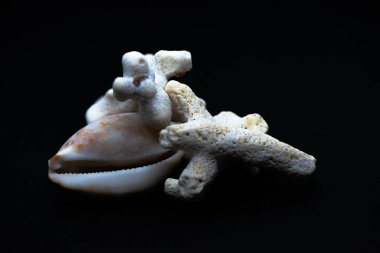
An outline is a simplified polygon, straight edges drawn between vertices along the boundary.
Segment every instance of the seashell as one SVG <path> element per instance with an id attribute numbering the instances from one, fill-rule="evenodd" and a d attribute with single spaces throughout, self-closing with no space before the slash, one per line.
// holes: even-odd
<path id="1" fill-rule="evenodd" d="M 107 116 L 88 125 L 75 133 L 49 161 L 49 179 L 65 188 L 87 192 L 109 194 L 119 194 L 136 192 L 144 190 L 160 182 L 172 171 L 181 160 L 183 153 L 164 149 L 160 145 L 158 140 L 159 132 L 145 124 L 137 113 L 125 113 Z"/>
<path id="2" fill-rule="evenodd" d="M 112 88 L 106 92 L 104 96 L 100 97 L 86 112 L 85 116 L 88 124 L 92 122 L 100 119 L 109 115 L 111 115 L 132 112 L 138 112 L 138 105 L 136 101 L 130 99 L 123 102 L 120 102 L 115 99 Z"/>

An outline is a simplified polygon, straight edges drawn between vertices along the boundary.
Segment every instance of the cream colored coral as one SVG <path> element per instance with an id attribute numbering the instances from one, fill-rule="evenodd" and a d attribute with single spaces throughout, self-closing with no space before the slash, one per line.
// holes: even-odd
<path id="1" fill-rule="evenodd" d="M 165 92 L 167 93 L 172 103 L 173 110 L 173 114 L 177 115 L 178 121 L 185 122 L 194 120 L 200 118 L 212 118 L 212 116 L 206 109 L 206 104 L 204 100 L 197 97 L 189 87 L 176 81 L 169 81 L 164 87 Z"/>
<path id="2" fill-rule="evenodd" d="M 192 66 L 191 55 L 189 52 L 185 51 L 173 51 L 161 50 L 154 55 L 156 61 L 159 69 L 166 77 L 168 79 L 174 76 L 179 77 L 183 75 L 187 72 L 191 70 Z"/>
<path id="3" fill-rule="evenodd" d="M 87 111 L 86 116 L 88 122 L 96 120 L 108 115 L 136 111 L 135 105 L 138 104 L 138 111 L 146 124 L 157 129 L 161 129 L 169 125 L 172 119 L 172 112 L 171 103 L 168 96 L 162 88 L 167 83 L 168 79 L 174 76 L 182 76 L 192 68 L 191 55 L 188 51 L 168 51 L 162 50 L 153 55 L 149 54 L 145 55 L 135 51 L 129 52 L 123 55 L 122 59 L 123 71 L 123 77 L 118 77 L 114 80 L 113 87 L 113 92 L 108 92 L 105 96 L 100 99 Z"/>
<path id="4" fill-rule="evenodd" d="M 192 155 L 189 165 L 185 169 L 178 180 L 168 178 L 165 184 L 165 192 L 175 197 L 187 199 L 193 199 L 201 195 L 214 178 L 218 170 L 218 160 L 228 158 L 241 160 L 255 167 L 274 168 L 288 172 L 304 175 L 312 173 L 315 168 L 315 158 L 266 134 L 268 126 L 262 117 L 257 114 L 248 115 L 242 118 L 231 112 L 223 112 L 213 117 L 208 113 L 203 102 L 185 85 L 171 80 L 164 88 L 173 103 L 187 122 L 180 124 L 173 124 L 160 132 L 160 142 L 163 148 L 178 150 L 183 150 Z"/>
<path id="5" fill-rule="evenodd" d="M 136 100 L 139 104 L 139 112 L 145 123 L 157 129 L 162 129 L 170 124 L 172 117 L 172 111 L 170 99 L 163 89 L 163 86 L 167 83 L 167 79 L 175 75 L 179 76 L 184 74 L 191 69 L 191 56 L 189 52 L 183 51 L 160 51 L 154 56 L 149 54 L 145 56 L 138 52 L 133 52 L 125 53 L 122 60 L 123 68 L 123 77 L 116 78 L 113 84 L 114 95 L 117 100 L 122 101 L 129 99 Z"/>

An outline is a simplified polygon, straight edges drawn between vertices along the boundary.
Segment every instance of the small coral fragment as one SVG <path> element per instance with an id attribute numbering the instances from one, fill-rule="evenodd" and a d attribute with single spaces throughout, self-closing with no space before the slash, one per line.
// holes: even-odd
<path id="1" fill-rule="evenodd" d="M 138 102 L 139 106 L 139 112 L 145 123 L 156 129 L 161 129 L 169 125 L 172 119 L 172 109 L 170 100 L 167 94 L 162 88 L 166 84 L 167 79 L 179 73 L 183 74 L 191 69 L 191 56 L 189 52 L 183 51 L 160 51 L 155 56 L 149 55 L 145 56 L 137 52 L 130 52 L 125 54 L 122 59 L 123 67 L 123 77 L 116 78 L 113 84 L 115 98 L 120 101 L 124 101 L 127 99 L 132 99 Z"/>

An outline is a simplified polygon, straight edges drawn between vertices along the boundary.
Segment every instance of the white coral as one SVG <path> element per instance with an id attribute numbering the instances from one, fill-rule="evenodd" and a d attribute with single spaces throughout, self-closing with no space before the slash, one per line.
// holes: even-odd
<path id="1" fill-rule="evenodd" d="M 172 109 L 170 99 L 162 87 L 166 84 L 168 79 L 174 76 L 181 76 L 187 72 L 192 68 L 191 55 L 188 51 L 166 51 L 162 50 L 153 55 L 149 54 L 145 55 L 135 51 L 129 52 L 123 55 L 122 59 L 123 73 L 123 77 L 118 77 L 114 80 L 112 98 L 103 97 L 96 102 L 86 113 L 88 122 L 94 121 L 104 116 L 112 114 L 134 111 L 133 102 L 129 102 L 132 100 L 137 102 L 139 107 L 139 112 L 145 123 L 157 129 L 161 129 L 169 125 L 172 118 Z M 116 106 L 107 106 L 111 104 Z"/>
<path id="2" fill-rule="evenodd" d="M 214 117 L 209 114 L 202 100 L 197 97 L 188 86 L 175 81 L 171 81 L 164 87 L 173 103 L 187 121 L 186 123 L 171 125 L 161 131 L 160 136 L 161 147 L 177 150 L 183 150 L 192 156 L 190 161 L 178 180 L 174 179 L 167 179 L 165 183 L 165 192 L 177 198 L 192 199 L 201 196 L 212 181 L 219 170 L 219 160 L 227 158 L 240 160 L 254 167 L 274 168 L 288 172 L 303 175 L 311 174 L 315 168 L 315 158 L 301 151 L 266 134 L 268 126 L 264 119 L 258 114 L 251 114 L 242 118 L 231 112 L 222 112 Z"/>

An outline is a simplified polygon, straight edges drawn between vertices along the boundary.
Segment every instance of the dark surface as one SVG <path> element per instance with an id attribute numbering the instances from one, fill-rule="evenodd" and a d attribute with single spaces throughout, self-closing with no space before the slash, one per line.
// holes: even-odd
<path id="1" fill-rule="evenodd" d="M 110 8 L 102 6 L 81 8 L 54 7 L 13 5 L 1 10 L 3 79 L 6 90 L 3 94 L 6 137 L 12 137 L 11 154 L 1 160 L 11 162 L 3 167 L 2 183 L 3 189 L 2 246 L 10 247 L 6 252 L 45 250 L 52 252 L 156 252 L 161 250 L 183 252 L 221 251 L 286 252 L 378 252 L 380 248 L 380 177 L 376 142 L 378 129 L 375 120 L 379 115 L 379 22 L 378 9 L 371 5 L 351 6 L 330 5 L 316 6 L 224 6 L 218 7 L 170 5 L 165 12 L 165 6 L 146 4 Z M 193 70 L 178 80 L 189 85 L 198 96 L 206 100 L 210 112 L 215 114 L 223 110 L 231 110 L 242 116 L 254 112 L 260 113 L 270 125 L 269 134 L 315 156 L 318 160 L 316 173 L 306 178 L 265 171 L 254 177 L 231 165 L 231 170 L 221 174 L 209 189 L 203 201 L 189 204 L 176 201 L 164 195 L 161 184 L 154 192 L 131 198 L 99 198 L 68 192 L 47 180 L 47 161 L 73 133 L 85 125 L 84 114 L 87 108 L 111 86 L 114 78 L 121 75 L 121 57 L 126 51 L 155 52 L 161 49 L 190 51 L 193 56 Z"/>

